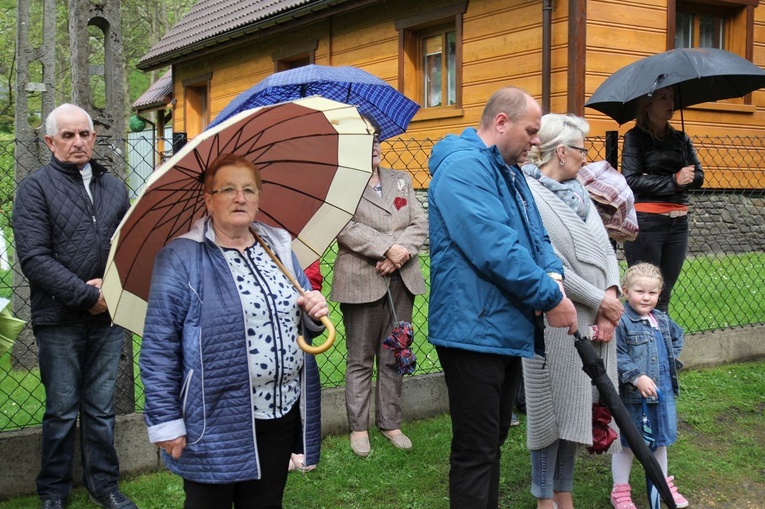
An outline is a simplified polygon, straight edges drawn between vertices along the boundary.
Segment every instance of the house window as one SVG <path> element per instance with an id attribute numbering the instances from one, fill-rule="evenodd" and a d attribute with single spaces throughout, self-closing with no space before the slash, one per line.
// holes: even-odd
<path id="1" fill-rule="evenodd" d="M 753 55 L 754 10 L 760 0 L 668 0 L 668 48 L 714 48 L 728 50 L 750 60 Z"/>
<path id="2" fill-rule="evenodd" d="M 184 95 L 184 120 L 186 133 L 189 138 L 193 138 L 204 130 L 210 122 L 210 96 L 209 92 L 211 75 L 209 74 L 204 76 L 186 80 L 183 81 Z"/>
<path id="3" fill-rule="evenodd" d="M 430 35 L 424 34 L 421 40 L 422 44 L 421 48 L 423 76 L 423 107 L 427 108 L 448 105 L 452 106 L 456 104 L 456 87 L 457 81 L 456 58 L 456 33 L 453 27 L 444 27 Z"/>
<path id="4" fill-rule="evenodd" d="M 272 59 L 274 63 L 274 72 L 278 72 L 297 68 L 315 63 L 315 54 L 318 44 L 318 40 L 313 39 L 285 46 L 280 46 L 276 52 L 272 54 Z"/>
<path id="5" fill-rule="evenodd" d="M 692 47 L 725 49 L 725 31 L 726 17 L 719 14 L 677 11 L 676 19 L 675 48 L 694 48 Z"/>
<path id="6" fill-rule="evenodd" d="M 399 34 L 399 90 L 425 108 L 433 109 L 440 108 L 452 109 L 461 107 L 462 16 L 466 8 L 466 2 L 460 2 L 412 17 L 394 21 Z"/>

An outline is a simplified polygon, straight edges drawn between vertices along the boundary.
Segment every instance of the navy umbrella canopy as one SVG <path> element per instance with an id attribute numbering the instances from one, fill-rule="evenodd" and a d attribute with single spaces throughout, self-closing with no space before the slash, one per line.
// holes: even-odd
<path id="1" fill-rule="evenodd" d="M 317 95 L 357 107 L 360 114 L 373 120 L 379 129 L 380 140 L 384 140 L 405 132 L 412 118 L 420 106 L 383 80 L 361 69 L 348 66 L 339 67 L 316 65 L 308 65 L 275 73 L 239 95 L 221 111 L 210 125 L 211 127 L 244 110 Z"/>
<path id="2" fill-rule="evenodd" d="M 765 71 L 751 62 L 737 55 L 724 50 L 707 48 L 681 48 L 643 58 L 616 71 L 597 88 L 585 105 L 606 114 L 621 125 L 635 118 L 638 100 L 643 96 L 652 94 L 655 90 L 669 86 L 675 86 L 675 110 L 696 104 L 743 96 L 765 86 Z"/>

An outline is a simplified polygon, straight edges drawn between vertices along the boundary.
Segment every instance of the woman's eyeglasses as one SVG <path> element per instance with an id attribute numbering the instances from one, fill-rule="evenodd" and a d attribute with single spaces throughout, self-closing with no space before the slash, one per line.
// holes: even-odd
<path id="1" fill-rule="evenodd" d="M 586 148 L 571 145 L 567 145 L 567 147 L 575 150 L 579 151 L 582 156 L 585 157 L 586 157 L 588 152 Z"/>
<path id="2" fill-rule="evenodd" d="M 236 187 L 226 186 L 210 192 L 211 195 L 218 195 L 222 198 L 228 200 L 232 200 L 236 198 L 240 191 L 246 201 L 252 201 L 257 197 L 260 191 L 258 189 L 247 187 L 240 189 L 234 188 Z"/>

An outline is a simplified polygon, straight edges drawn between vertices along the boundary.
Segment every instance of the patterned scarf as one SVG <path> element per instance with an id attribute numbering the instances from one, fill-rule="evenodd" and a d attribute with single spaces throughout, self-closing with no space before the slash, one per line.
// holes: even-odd
<path id="1" fill-rule="evenodd" d="M 528 163 L 523 166 L 522 171 L 527 175 L 536 179 L 544 186 L 570 207 L 584 222 L 585 222 L 590 209 L 590 198 L 589 194 L 581 183 L 576 179 L 572 179 L 560 182 L 558 182 L 542 174 L 539 168 L 532 164 Z"/>

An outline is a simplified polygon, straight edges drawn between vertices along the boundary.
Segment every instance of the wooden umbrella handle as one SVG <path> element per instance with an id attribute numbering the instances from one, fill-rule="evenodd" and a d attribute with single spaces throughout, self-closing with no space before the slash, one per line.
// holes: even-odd
<path id="1" fill-rule="evenodd" d="M 329 349 L 332 345 L 334 343 L 336 332 L 335 328 L 328 316 L 323 316 L 320 320 L 325 325 L 327 332 L 327 338 L 322 344 L 317 346 L 309 345 L 304 339 L 303 335 L 298 335 L 297 342 L 299 346 L 304 352 L 314 355 L 323 353 Z"/>
<path id="2" fill-rule="evenodd" d="M 322 344 L 317 346 L 309 345 L 305 340 L 303 335 L 298 335 L 297 340 L 298 345 L 304 352 L 315 355 L 323 353 L 329 349 L 334 342 L 336 334 L 335 328 L 328 316 L 323 316 L 320 320 L 322 324 L 326 327 L 327 333 L 327 338 Z M 253 235 L 271 258 L 299 292 L 301 296 L 307 295 L 301 286 L 255 231 L 251 229 Z"/>

